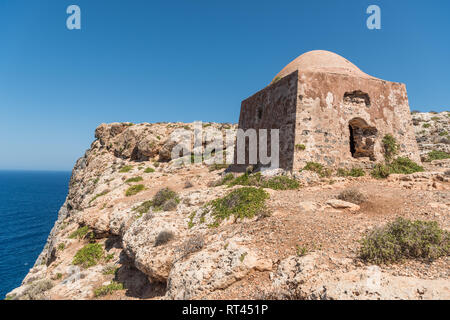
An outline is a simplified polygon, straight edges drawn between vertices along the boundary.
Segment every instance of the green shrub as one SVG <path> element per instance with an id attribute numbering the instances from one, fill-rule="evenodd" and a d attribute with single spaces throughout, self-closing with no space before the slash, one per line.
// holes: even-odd
<path id="1" fill-rule="evenodd" d="M 440 120 L 440 118 L 436 116 L 432 117 L 431 116 L 431 120 L 436 121 Z"/>
<path id="2" fill-rule="evenodd" d="M 225 179 L 221 182 L 230 186 L 240 185 L 243 186 L 253 186 L 257 187 L 268 188 L 276 190 L 285 190 L 298 189 L 300 185 L 298 181 L 294 179 L 290 178 L 286 176 L 277 176 L 270 178 L 266 178 L 261 175 L 258 171 L 257 173 L 253 174 L 246 173 L 242 175 L 235 178 L 231 175 L 229 179 Z"/>
<path id="3" fill-rule="evenodd" d="M 88 268 L 93 266 L 97 264 L 103 257 L 104 253 L 103 249 L 101 245 L 97 243 L 90 243 L 85 246 L 76 253 L 72 263 L 75 265 L 80 265 L 85 268 Z"/>
<path id="4" fill-rule="evenodd" d="M 439 136 L 447 136 L 448 134 L 448 132 L 447 131 L 443 131 L 439 133 Z"/>
<path id="5" fill-rule="evenodd" d="M 112 265 L 108 265 L 103 268 L 102 273 L 104 275 L 115 275 L 117 272 L 119 268 L 116 266 Z"/>
<path id="6" fill-rule="evenodd" d="M 437 222 L 421 221 L 412 221 L 402 218 L 398 218 L 397 220 L 374 230 L 361 240 L 360 258 L 365 261 L 377 264 L 384 264 L 398 262 L 403 260 L 416 258 L 429 260 L 431 261 L 443 256 L 448 256 L 450 253 L 450 232 L 440 229 Z"/>
<path id="7" fill-rule="evenodd" d="M 133 166 L 129 165 L 124 165 L 126 166 L 121 167 L 119 171 L 119 173 L 127 173 L 133 169 Z"/>
<path id="8" fill-rule="evenodd" d="M 210 172 L 224 169 L 228 168 L 229 165 L 227 164 L 221 164 L 215 163 L 213 164 L 209 166 L 208 165 L 208 169 Z"/>
<path id="9" fill-rule="evenodd" d="M 431 126 L 431 124 L 427 123 L 425 123 L 421 126 L 424 128 L 430 128 Z"/>
<path id="10" fill-rule="evenodd" d="M 233 216 L 237 219 L 251 218 L 263 211 L 266 210 L 265 201 L 269 198 L 269 194 L 261 188 L 249 187 L 244 187 L 233 191 L 221 198 L 214 200 L 209 203 L 211 207 L 211 214 L 215 221 L 211 226 L 218 226 L 221 221 Z"/>
<path id="11" fill-rule="evenodd" d="M 89 230 L 88 226 L 83 226 L 78 229 L 70 234 L 69 237 L 71 239 L 76 239 L 74 238 L 82 239 L 84 238 L 89 231 Z"/>
<path id="12" fill-rule="evenodd" d="M 57 249 L 61 251 L 65 249 L 65 244 L 64 243 L 60 243 L 60 245 L 59 243 Z"/>
<path id="13" fill-rule="evenodd" d="M 331 175 L 331 171 L 327 168 L 325 168 L 322 164 L 315 162 L 307 162 L 306 166 L 300 171 L 305 170 L 315 172 L 321 177 L 328 177 Z"/>
<path id="14" fill-rule="evenodd" d="M 177 193 L 168 188 L 163 188 L 156 193 L 152 200 L 152 205 L 156 210 L 160 210 L 164 209 L 164 205 L 169 201 L 173 200 L 174 201 L 178 204 L 180 200 L 179 199 Z"/>
<path id="15" fill-rule="evenodd" d="M 137 177 L 130 178 L 125 181 L 125 183 L 131 183 L 143 181 L 143 178 L 139 176 Z"/>
<path id="16" fill-rule="evenodd" d="M 147 168 L 143 171 L 146 173 L 151 173 L 155 172 L 155 169 L 150 167 Z"/>
<path id="17" fill-rule="evenodd" d="M 174 236 L 173 232 L 169 231 L 161 231 L 158 235 L 155 241 L 154 246 L 159 246 L 167 243 L 174 238 Z"/>
<path id="18" fill-rule="evenodd" d="M 423 172 L 425 169 L 408 158 L 404 157 L 399 157 L 389 163 L 383 164 L 377 164 L 371 172 L 372 176 L 379 179 L 386 178 L 391 174 L 409 174 L 417 172 Z"/>
<path id="19" fill-rule="evenodd" d="M 305 247 L 298 245 L 296 245 L 296 250 L 297 256 L 301 257 L 304 256 L 308 253 L 308 249 Z"/>
<path id="20" fill-rule="evenodd" d="M 392 161 L 389 165 L 390 169 L 390 173 L 399 174 L 409 174 L 417 172 L 423 172 L 424 168 L 420 166 L 408 158 L 404 157 L 399 157 Z"/>
<path id="21" fill-rule="evenodd" d="M 149 200 L 142 203 L 138 206 L 133 208 L 132 210 L 136 212 L 141 216 L 149 211 L 152 206 L 153 206 L 153 202 L 150 200 Z"/>
<path id="22" fill-rule="evenodd" d="M 350 170 L 345 169 L 343 168 L 339 168 L 337 171 L 337 175 L 341 177 L 349 177 L 347 176 L 358 177 L 365 176 L 365 171 L 361 168 L 360 168 L 355 167 Z"/>
<path id="23" fill-rule="evenodd" d="M 95 297 L 105 296 L 106 295 L 111 294 L 115 291 L 119 290 L 123 290 L 124 288 L 123 284 L 113 281 L 110 284 L 106 285 L 104 285 L 94 290 L 94 293 Z"/>
<path id="24" fill-rule="evenodd" d="M 144 190 L 145 188 L 145 186 L 141 184 L 137 185 L 134 185 L 127 189 L 125 195 L 127 196 L 131 196 L 135 195 L 140 192 Z"/>
<path id="25" fill-rule="evenodd" d="M 445 151 L 434 150 L 428 153 L 427 161 L 439 160 L 446 159 L 450 158 L 450 153 L 445 152 Z"/>
<path id="26" fill-rule="evenodd" d="M 392 135 L 388 134 L 383 137 L 382 142 L 383 147 L 384 151 L 384 155 L 386 160 L 390 160 L 393 157 L 398 154 L 399 145 L 398 144 L 396 140 Z"/>
<path id="27" fill-rule="evenodd" d="M 89 205 L 98 198 L 103 196 L 109 193 L 109 192 L 110 191 L 106 190 L 102 192 L 98 194 L 97 194 L 89 201 Z"/>
<path id="28" fill-rule="evenodd" d="M 264 188 L 269 188 L 275 190 L 290 190 L 297 189 L 301 186 L 297 180 L 290 178 L 286 176 L 276 176 L 262 181 L 260 186 Z"/>
<path id="29" fill-rule="evenodd" d="M 366 201 L 367 197 L 362 193 L 359 190 L 352 188 L 343 191 L 338 195 L 338 199 L 356 204 L 360 204 Z"/>
<path id="30" fill-rule="evenodd" d="M 296 144 L 295 147 L 296 150 L 300 150 L 302 151 L 306 149 L 306 146 L 303 144 Z"/>

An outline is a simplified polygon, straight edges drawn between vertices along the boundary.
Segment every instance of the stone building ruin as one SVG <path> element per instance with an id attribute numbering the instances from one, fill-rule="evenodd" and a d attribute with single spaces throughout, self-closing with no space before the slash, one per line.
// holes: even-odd
<path id="1" fill-rule="evenodd" d="M 310 51 L 298 57 L 281 70 L 268 86 L 242 102 L 239 121 L 239 128 L 244 130 L 251 129 L 279 129 L 280 151 L 280 167 L 287 170 L 298 170 L 304 167 L 307 162 L 318 162 L 330 167 L 368 166 L 384 160 L 383 149 L 381 141 L 387 133 L 395 137 L 400 146 L 399 156 L 405 156 L 420 164 L 420 157 L 414 133 L 405 84 L 382 80 L 366 74 L 346 59 L 334 53 L 326 51 Z M 246 164 L 240 167 L 248 166 L 248 156 L 246 156 Z"/>

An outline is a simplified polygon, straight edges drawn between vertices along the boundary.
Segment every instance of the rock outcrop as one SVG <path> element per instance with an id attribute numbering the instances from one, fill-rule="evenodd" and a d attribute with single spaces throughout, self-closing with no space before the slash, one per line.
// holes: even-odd
<path id="1" fill-rule="evenodd" d="M 240 186 L 228 187 L 219 183 L 226 175 L 224 166 L 213 166 L 203 163 L 181 164 L 171 158 L 172 150 L 178 138 L 195 124 L 173 123 L 140 124 L 114 123 L 100 125 L 95 132 L 96 139 L 84 156 L 77 161 L 73 170 L 67 197 L 41 254 L 20 287 L 7 294 L 10 299 L 192 299 L 278 298 L 325 299 L 448 299 L 450 268 L 448 256 L 431 263 L 420 261 L 392 267 L 367 265 L 358 260 L 358 243 L 364 233 L 399 216 L 437 221 L 445 230 L 450 227 L 448 162 L 430 163 L 434 170 L 410 175 L 393 175 L 383 182 L 367 176 L 358 178 L 330 176 L 323 177 L 315 172 L 303 171 L 289 174 L 281 170 L 261 172 L 266 179 L 287 174 L 298 181 L 302 187 L 291 190 L 265 189 L 270 197 L 266 202 L 266 210 L 261 215 L 244 219 L 224 219 L 217 222 L 212 215 L 210 201 L 223 197 Z M 203 125 L 203 146 L 218 134 L 224 138 L 227 130 L 236 130 L 236 125 L 210 123 Z M 339 192 L 348 187 L 360 188 L 369 201 L 358 205 L 337 199 Z M 172 190 L 177 197 L 155 203 L 164 188 Z M 80 253 L 88 250 L 93 259 L 79 264 Z M 222 149 L 226 150 L 233 144 L 223 139 Z M 429 143 L 437 141 L 436 146 L 441 146 L 441 140 L 426 139 Z"/>

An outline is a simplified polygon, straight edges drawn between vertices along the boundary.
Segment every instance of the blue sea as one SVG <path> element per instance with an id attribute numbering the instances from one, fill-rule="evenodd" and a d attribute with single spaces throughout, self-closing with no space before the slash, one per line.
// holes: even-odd
<path id="1" fill-rule="evenodd" d="M 9 171 L 0 171 L 0 291 L 0 299 L 3 299 L 8 292 L 19 285 L 34 263 L 44 246 L 49 233 L 57 218 L 57 214 L 64 201 L 68 191 L 68 185 L 71 172 Z"/>

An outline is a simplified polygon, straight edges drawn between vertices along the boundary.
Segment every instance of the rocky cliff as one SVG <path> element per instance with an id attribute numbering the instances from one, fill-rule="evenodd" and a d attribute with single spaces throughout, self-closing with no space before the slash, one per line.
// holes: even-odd
<path id="1" fill-rule="evenodd" d="M 360 239 L 372 229 L 401 217 L 414 220 L 435 221 L 444 229 L 449 230 L 450 183 L 448 159 L 424 163 L 427 171 L 408 175 L 391 175 L 388 179 L 378 180 L 369 176 L 355 177 L 304 170 L 288 177 L 289 187 L 279 187 L 282 179 L 263 185 L 265 193 L 257 194 L 265 207 L 254 215 L 245 215 L 255 207 L 247 207 L 244 213 L 235 205 L 245 194 L 232 191 L 245 189 L 237 183 L 224 183 L 234 178 L 226 174 L 224 166 L 199 163 L 183 165 L 171 159 L 171 152 L 176 143 L 173 137 L 194 126 L 186 123 L 162 123 L 148 124 L 115 123 L 99 125 L 95 133 L 95 140 L 73 169 L 68 195 L 44 249 L 20 287 L 8 294 L 7 299 L 291 299 L 450 299 L 450 260 L 446 255 L 430 262 L 414 259 L 387 265 L 375 265 L 362 261 L 359 256 Z M 425 161 L 429 151 L 434 149 L 449 152 L 449 111 L 439 114 L 417 113 L 413 115 L 419 147 Z M 215 135 L 236 129 L 234 124 L 203 123 L 204 142 Z M 348 188 L 356 189 L 364 195 L 366 201 L 357 204 L 336 199 Z M 234 209 L 235 215 L 225 216 L 223 204 Z M 266 172 L 261 179 L 280 174 L 280 172 Z M 223 142 L 224 151 L 231 143 Z"/>

